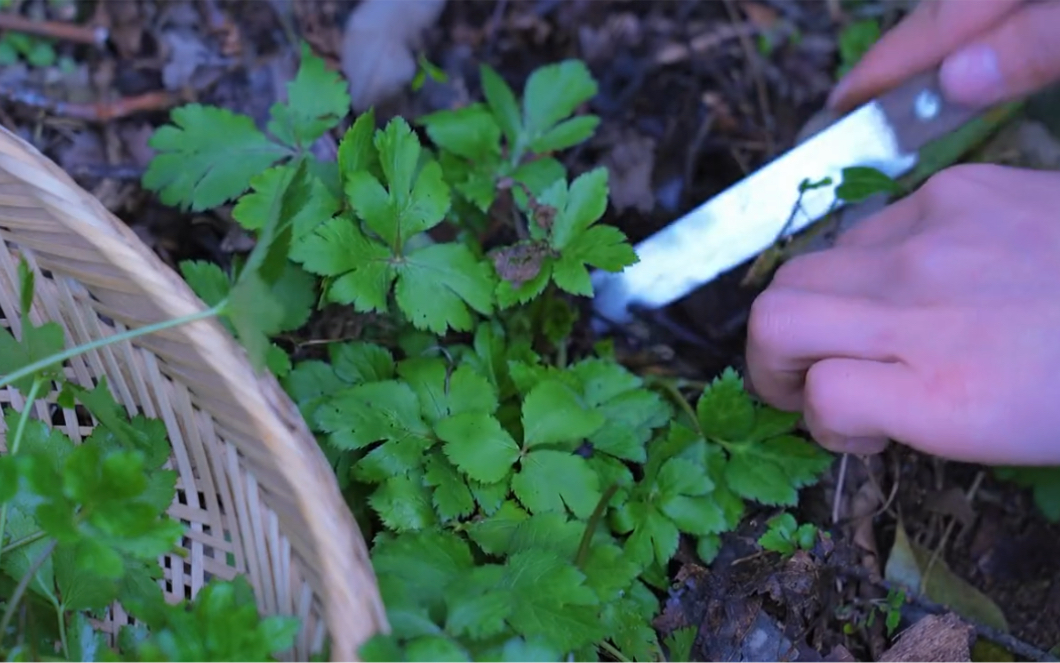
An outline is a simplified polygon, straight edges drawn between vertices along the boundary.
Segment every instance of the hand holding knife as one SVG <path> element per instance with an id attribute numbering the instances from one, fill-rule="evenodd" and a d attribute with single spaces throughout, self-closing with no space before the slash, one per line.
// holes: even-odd
<path id="1" fill-rule="evenodd" d="M 872 167 L 895 179 L 917 167 L 922 147 L 962 126 L 984 111 L 947 102 L 940 90 L 937 70 L 919 75 L 861 107 L 701 205 L 634 247 L 641 261 L 619 273 L 593 272 L 594 308 L 601 323 L 613 325 L 629 323 L 635 309 L 657 309 L 670 304 L 772 246 L 778 237 L 794 235 L 837 208 L 834 187 L 840 183 L 843 169 L 855 166 Z M 800 183 L 818 181 L 829 177 L 833 184 L 800 192 Z"/>

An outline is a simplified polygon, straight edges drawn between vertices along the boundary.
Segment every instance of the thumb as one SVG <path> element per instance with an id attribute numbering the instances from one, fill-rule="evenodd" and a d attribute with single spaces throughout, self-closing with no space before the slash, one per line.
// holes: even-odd
<path id="1" fill-rule="evenodd" d="M 911 372 L 903 364 L 846 358 L 831 358 L 815 363 L 807 372 L 804 391 L 804 421 L 814 439 L 823 446 L 837 452 L 868 454 L 881 452 L 891 438 L 902 438 L 907 426 L 903 419 L 917 417 L 912 405 L 918 402 L 916 394 L 920 388 Z"/>
<path id="2" fill-rule="evenodd" d="M 1020 97 L 1042 88 L 1060 78 L 1060 41 L 1056 36 L 1060 29 L 1060 2 L 1029 4 L 989 31 L 974 42 L 945 59 L 940 70 L 940 82 L 947 98 L 959 103 L 983 106 Z"/>

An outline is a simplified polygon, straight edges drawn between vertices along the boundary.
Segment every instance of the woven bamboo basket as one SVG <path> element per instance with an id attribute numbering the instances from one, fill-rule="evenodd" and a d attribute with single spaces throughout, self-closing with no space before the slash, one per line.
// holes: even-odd
<path id="1" fill-rule="evenodd" d="M 299 413 L 274 378 L 256 375 L 238 344 L 218 321 L 209 319 L 107 346 L 72 359 L 63 366 L 69 381 L 91 389 L 95 378 L 105 375 L 114 397 L 132 413 L 163 420 L 173 447 L 168 469 L 178 472 L 177 497 L 168 512 L 185 525 L 184 556 L 162 557 L 164 593 L 172 601 L 193 597 L 212 576 L 228 580 L 242 573 L 253 587 L 262 613 L 297 616 L 304 624 L 292 651 L 282 653 L 285 659 L 307 660 L 329 636 L 332 660 L 357 660 L 357 647 L 373 634 L 388 627 L 363 538 L 339 491 L 335 477 Z M 36 293 L 31 319 L 36 325 L 51 320 L 64 326 L 67 347 L 206 309 L 184 281 L 137 238 L 130 229 L 51 161 L 25 141 L 0 127 L 0 234 L 7 250 L 0 250 L 0 313 L 16 338 L 21 338 L 17 268 L 22 255 L 36 274 Z M 85 415 L 40 400 L 33 415 L 61 429 L 77 444 L 94 428 Z M 115 604 L 101 625 L 111 635 L 132 619 Z M 24 402 L 16 390 L 0 390 L 0 402 L 21 409 Z"/>

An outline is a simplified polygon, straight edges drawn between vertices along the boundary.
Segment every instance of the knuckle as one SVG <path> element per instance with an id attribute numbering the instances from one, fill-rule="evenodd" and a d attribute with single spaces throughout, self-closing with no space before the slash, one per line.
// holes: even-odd
<path id="1" fill-rule="evenodd" d="M 767 349 L 781 345 L 784 339 L 790 335 L 792 324 L 792 308 L 790 295 L 781 290 L 772 287 L 760 294 L 751 305 L 748 322 L 748 332 L 749 340 L 756 346 Z"/>

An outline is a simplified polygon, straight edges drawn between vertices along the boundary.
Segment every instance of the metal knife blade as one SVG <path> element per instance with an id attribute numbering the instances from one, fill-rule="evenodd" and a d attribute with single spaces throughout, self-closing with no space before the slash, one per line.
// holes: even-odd
<path id="1" fill-rule="evenodd" d="M 640 261 L 617 274 L 598 270 L 592 274 L 595 315 L 606 324 L 625 324 L 633 318 L 631 308 L 653 309 L 663 307 L 687 295 L 719 275 L 747 261 L 773 244 L 784 230 L 787 237 L 825 216 L 835 203 L 834 186 L 840 183 L 842 169 L 854 166 L 871 166 L 894 178 L 911 170 L 917 164 L 920 147 L 953 131 L 983 111 L 949 103 L 942 96 L 936 71 L 918 75 L 892 91 L 867 103 L 635 246 Z M 799 185 L 805 181 L 817 182 L 828 176 L 834 185 L 807 191 L 799 198 Z"/>

